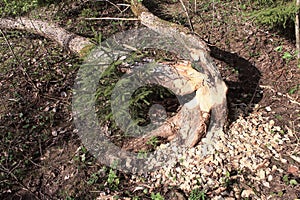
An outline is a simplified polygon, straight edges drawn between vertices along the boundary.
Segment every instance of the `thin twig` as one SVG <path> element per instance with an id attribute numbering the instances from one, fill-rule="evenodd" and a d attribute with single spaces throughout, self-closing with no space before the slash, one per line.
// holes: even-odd
<path id="1" fill-rule="evenodd" d="M 0 31 L 3 37 L 11 52 L 16 60 L 17 61 L 19 62 L 19 60 L 16 55 L 11 46 L 6 36 L 2 30 L 1 28 Z"/>
<path id="2" fill-rule="evenodd" d="M 11 52 L 16 61 L 20 64 L 18 65 L 23 74 L 34 88 L 37 89 L 35 85 L 30 77 L 25 70 L 21 65 L 21 63 L 19 59 L 16 55 L 6 36 L 2 30 L 3 29 L 0 29 L 0 33 L 1 33 L 3 37 Z"/>
<path id="3" fill-rule="evenodd" d="M 136 18 L 122 18 L 108 17 L 102 17 L 98 18 L 85 18 L 85 20 L 116 20 L 131 21 L 137 21 L 140 19 Z"/>
<path id="4" fill-rule="evenodd" d="M 284 94 L 278 92 L 270 86 L 266 85 L 260 85 L 261 88 L 264 88 L 269 89 L 273 92 L 277 94 L 278 96 L 282 96 L 288 99 L 289 99 L 290 102 L 295 104 L 300 105 L 300 102 L 299 102 L 295 99 L 291 97 L 288 93 Z"/>
<path id="5" fill-rule="evenodd" d="M 194 27 L 193 26 L 190 18 L 187 10 L 185 5 L 184 4 L 182 0 L 180 0 L 181 3 L 186 15 L 187 19 L 188 20 L 191 31 L 194 33 Z"/>
<path id="6" fill-rule="evenodd" d="M 108 0 L 96 0 L 99 1 L 103 1 L 107 2 L 115 7 L 122 13 L 123 11 L 115 4 Z"/>
<path id="7" fill-rule="evenodd" d="M 115 5 L 122 6 L 130 7 L 130 4 L 120 3 Z"/>
<path id="8" fill-rule="evenodd" d="M 21 182 L 17 176 L 8 169 L 1 164 L 0 165 L 0 170 L 9 175 L 14 179 L 15 179 L 15 180 L 22 188 L 23 189 L 31 193 L 36 199 L 40 199 L 34 192 L 29 189 L 26 185 Z"/>
<path id="9" fill-rule="evenodd" d="M 123 6 L 127 7 L 123 9 L 122 12 L 122 13 L 126 11 L 130 8 L 130 5 L 126 4 L 116 4 L 119 6 Z"/>
<path id="10" fill-rule="evenodd" d="M 245 110 L 247 114 L 249 110 L 251 106 L 251 105 L 253 102 L 256 95 L 258 91 L 258 89 L 260 85 L 260 81 L 259 80 L 254 91 L 252 95 L 252 97 Z"/>

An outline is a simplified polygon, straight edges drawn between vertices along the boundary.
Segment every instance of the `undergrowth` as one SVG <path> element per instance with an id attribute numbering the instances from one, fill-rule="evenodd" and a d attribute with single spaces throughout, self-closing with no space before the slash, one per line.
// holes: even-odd
<path id="1" fill-rule="evenodd" d="M 296 15 L 300 8 L 296 6 L 295 0 L 290 0 L 286 1 L 280 0 L 255 0 L 248 3 L 252 3 L 251 10 L 247 15 L 252 19 L 259 25 L 265 26 L 269 28 L 270 30 L 274 30 L 278 31 L 282 33 L 290 38 L 294 38 L 294 27 L 295 19 Z"/>
<path id="2" fill-rule="evenodd" d="M 5 17 L 20 16 L 38 7 L 42 6 L 46 6 L 53 3 L 57 3 L 61 1 L 55 0 L 2 0 L 4 1 L 0 2 L 0 15 L 1 17 Z"/>

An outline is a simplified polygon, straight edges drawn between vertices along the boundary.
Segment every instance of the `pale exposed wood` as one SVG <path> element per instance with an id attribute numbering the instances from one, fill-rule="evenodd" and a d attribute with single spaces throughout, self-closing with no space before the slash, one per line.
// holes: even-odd
<path id="1" fill-rule="evenodd" d="M 148 84 L 158 84 L 167 88 L 171 89 L 176 92 L 177 95 L 184 95 L 192 93 L 196 91 L 196 96 L 190 101 L 182 106 L 182 107 L 175 116 L 167 120 L 158 128 L 139 138 L 132 139 L 129 143 L 124 144 L 123 149 L 129 150 L 137 152 L 141 150 L 147 150 L 149 147 L 146 142 L 151 140 L 151 138 L 156 137 L 164 138 L 165 140 L 170 141 L 176 138 L 180 145 L 191 147 L 197 144 L 201 138 L 206 133 L 210 118 L 210 110 L 213 105 L 209 88 L 205 83 L 207 76 L 192 68 L 191 62 L 184 62 L 171 63 L 164 62 L 163 65 L 157 66 L 154 71 L 160 71 L 167 78 L 161 79 L 149 79 Z M 123 72 L 131 73 L 136 69 L 122 69 Z"/>
<path id="2" fill-rule="evenodd" d="M 159 128 L 140 138 L 137 138 L 133 140 L 128 144 L 124 146 L 125 149 L 134 151 L 138 151 L 147 148 L 147 140 L 149 140 L 153 137 L 162 137 L 168 140 L 176 138 L 184 145 L 191 147 L 197 144 L 206 133 L 210 119 L 210 113 L 212 108 L 216 103 L 220 105 L 226 100 L 227 87 L 223 81 L 217 80 L 217 73 L 214 80 L 210 80 L 215 82 L 215 88 L 210 88 L 208 83 L 211 81 L 207 78 L 203 78 L 206 74 L 201 73 L 189 66 L 177 65 L 173 65 L 173 66 L 183 79 L 188 81 L 194 91 L 196 91 L 196 96 L 189 102 L 183 105 L 183 106 L 175 116 L 170 119 Z M 131 8 L 134 14 L 140 19 L 142 24 L 155 31 L 165 36 L 169 36 L 180 41 L 185 41 L 186 48 L 188 49 L 193 60 L 200 62 L 201 66 L 209 66 L 213 69 L 212 60 L 208 57 L 209 50 L 205 43 L 197 36 L 190 33 L 188 29 L 182 26 L 162 20 L 151 13 L 148 10 L 142 3 L 137 0 L 131 0 Z M 222 119 L 224 113 L 221 109 L 219 113 L 213 112 L 218 115 L 216 118 L 222 121 L 225 119 Z M 207 69 L 213 74 L 210 75 L 214 75 L 215 71 Z M 172 80 L 174 85 L 176 80 Z M 186 92 L 190 90 L 182 90 Z M 162 82 L 162 85 L 167 84 Z M 209 138 L 213 137 L 211 134 Z"/>
<path id="3" fill-rule="evenodd" d="M 177 145 L 183 145 L 188 147 L 192 147 L 196 145 L 199 141 L 205 134 L 207 130 L 207 125 L 208 127 L 210 117 L 209 113 L 203 112 L 200 109 L 200 107 L 196 107 L 190 110 L 187 105 L 184 105 L 175 116 L 166 121 L 163 125 L 147 134 L 142 137 L 134 139 L 127 143 L 123 147 L 124 149 L 136 152 L 143 150 L 149 150 L 149 145 L 146 143 L 151 140 L 152 137 L 160 137 L 165 139 L 170 142 L 176 138 L 177 140 Z M 186 129 L 188 129 L 193 129 L 191 132 L 196 134 L 186 134 L 190 132 Z"/>
<path id="4" fill-rule="evenodd" d="M 176 115 L 166 121 L 163 125 L 140 138 L 137 138 L 124 145 L 124 149 L 135 151 L 143 149 L 147 140 L 154 136 L 162 137 L 170 141 L 175 138 L 187 146 L 191 147 L 197 144 L 201 138 L 205 135 L 210 121 L 210 112 L 215 103 L 224 102 L 227 89 L 226 85 L 215 77 L 217 70 L 212 67 L 212 61 L 209 56 L 209 50 L 206 44 L 198 36 L 191 34 L 189 29 L 179 25 L 162 20 L 151 13 L 144 7 L 142 3 L 137 0 L 131 0 L 131 9 L 142 24 L 155 31 L 161 34 L 185 42 L 181 45 L 185 45 L 194 61 L 200 62 L 201 66 L 211 66 L 208 70 L 212 74 L 209 79 L 205 73 L 201 73 L 192 67 L 190 63 L 185 64 L 177 63 L 161 69 L 168 74 L 175 74 L 179 73 L 181 80 L 186 82 L 187 87 L 178 86 L 175 78 L 169 81 L 161 81 L 160 84 L 167 87 L 178 88 L 178 94 L 182 95 L 196 92 L 196 96 L 189 102 L 183 105 Z M 0 19 L 0 29 L 15 29 L 28 31 L 45 37 L 56 42 L 63 47 L 84 57 L 94 45 L 88 39 L 69 32 L 56 24 L 39 20 L 25 18 L 24 17 L 13 19 Z M 223 111 L 221 111 L 216 119 L 223 120 Z M 210 88 L 210 81 L 216 83 L 215 88 Z"/>

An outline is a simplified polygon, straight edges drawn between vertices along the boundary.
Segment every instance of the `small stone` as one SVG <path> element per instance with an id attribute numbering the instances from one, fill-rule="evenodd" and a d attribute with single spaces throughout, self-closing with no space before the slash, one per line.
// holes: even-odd
<path id="1" fill-rule="evenodd" d="M 183 172 L 182 171 L 180 167 L 176 167 L 175 171 L 179 173 Z"/>
<path id="2" fill-rule="evenodd" d="M 167 147 L 167 145 L 165 144 L 161 144 L 159 147 L 159 149 L 166 149 Z"/>
<path id="3" fill-rule="evenodd" d="M 266 175 L 269 175 L 271 173 L 271 169 L 270 168 L 266 168 L 265 173 L 266 171 Z"/>
<path id="4" fill-rule="evenodd" d="M 67 93 L 63 91 L 62 93 L 61 91 L 61 97 L 67 97 Z"/>

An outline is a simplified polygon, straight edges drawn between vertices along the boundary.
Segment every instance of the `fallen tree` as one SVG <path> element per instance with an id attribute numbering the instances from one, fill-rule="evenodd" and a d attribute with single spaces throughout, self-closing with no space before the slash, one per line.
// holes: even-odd
<path id="1" fill-rule="evenodd" d="M 182 42 L 180 43 L 185 46 L 192 60 L 199 64 L 193 67 L 189 61 L 188 64 L 177 63 L 173 65 L 165 65 L 165 67 L 160 69 L 164 74 L 168 74 L 171 77 L 175 74 L 190 85 L 193 90 L 187 91 L 183 91 L 182 95 L 194 92 L 196 93 L 195 97 L 189 102 L 183 105 L 176 115 L 166 121 L 163 125 L 141 137 L 135 138 L 124 145 L 123 149 L 134 151 L 145 150 L 147 141 L 153 137 L 161 137 L 170 141 L 175 138 L 179 138 L 185 146 L 193 147 L 206 135 L 207 141 L 211 141 L 214 138 L 218 131 L 222 130 L 222 126 L 225 120 L 226 112 L 226 93 L 227 89 L 209 55 L 209 50 L 204 42 L 196 34 L 190 34 L 189 30 L 182 26 L 162 20 L 151 13 L 148 10 L 142 3 L 137 0 L 131 0 L 131 8 L 133 12 L 143 25 L 160 34 Z M 13 19 L 0 19 L 0 29 L 15 29 L 28 31 L 48 38 L 56 42 L 65 48 L 77 54 L 81 57 L 85 57 L 96 46 L 87 39 L 83 37 L 69 32 L 53 23 L 20 17 Z M 171 82 L 167 80 L 161 80 L 158 84 L 168 87 L 172 87 L 176 88 L 176 77 L 174 76 Z M 198 68 L 201 64 L 202 69 Z"/>

